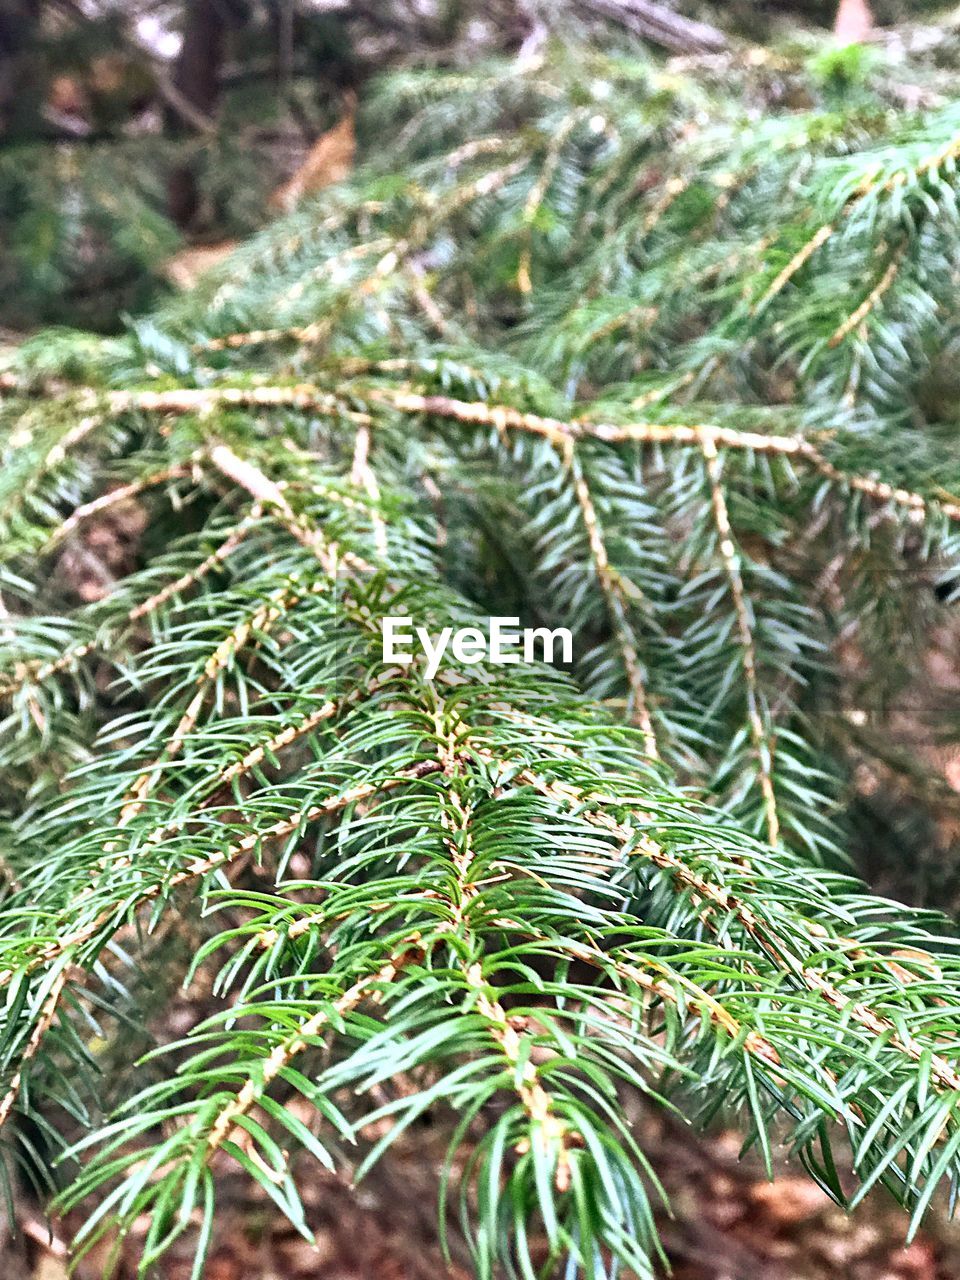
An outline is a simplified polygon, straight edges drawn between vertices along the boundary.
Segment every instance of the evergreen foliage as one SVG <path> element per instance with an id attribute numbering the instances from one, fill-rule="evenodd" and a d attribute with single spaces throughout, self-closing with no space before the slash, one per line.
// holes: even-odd
<path id="1" fill-rule="evenodd" d="M 947 920 L 869 895 L 847 867 L 843 734 L 873 722 L 916 657 L 957 572 L 960 467 L 949 373 L 958 324 L 958 106 L 899 114 L 851 67 L 801 73 L 812 107 L 760 113 L 753 95 L 770 66 L 730 72 L 722 94 L 640 60 L 558 49 L 537 63 L 393 75 L 369 108 L 364 128 L 396 140 L 353 179 L 260 234 L 192 293 L 112 341 L 50 332 L 23 346 L 2 377 L 4 896 L 0 906 L 1 1066 L 8 1152 L 37 1175 L 68 1122 L 91 1130 L 67 1155 L 60 1204 L 93 1206 L 78 1247 L 150 1214 L 143 1272 L 199 1217 L 198 1277 L 215 1207 L 212 1164 L 229 1155 L 306 1231 L 287 1152 L 300 1145 L 333 1167 L 374 1161 L 430 1108 L 451 1116 L 451 1182 L 439 1190 L 470 1239 L 478 1275 L 654 1274 L 658 1182 L 625 1118 L 624 1095 L 636 1090 L 698 1122 L 738 1108 L 765 1159 L 784 1140 L 833 1197 L 846 1199 L 831 1144 L 847 1138 L 862 1194 L 881 1182 L 910 1205 L 915 1228 L 939 1185 L 960 1182 L 960 951 Z M 382 663 L 380 619 L 404 613 L 435 632 L 494 612 L 576 632 L 573 670 L 452 663 L 435 678 Z M 121 1061 L 159 1005 L 196 972 L 211 974 L 221 1011 L 131 1070 L 110 1069 L 109 1039 Z M 108 519 L 141 512 L 133 565 L 81 604 L 68 565 L 97 555 Z M 316 1109 L 315 1126 L 283 1104 L 298 1094 Z"/>
<path id="2" fill-rule="evenodd" d="M 182 235 L 166 210 L 169 175 L 188 160 L 196 167 L 208 224 L 221 236 L 247 234 L 263 224 L 271 182 L 275 184 L 279 173 L 265 146 L 218 135 L 199 141 L 146 136 L 97 141 L 22 143 L 0 151 L 0 204 L 4 241 L 0 255 L 0 323 L 19 328 L 50 324 L 70 324 L 108 331 L 116 327 L 118 313 L 143 311 L 170 291 L 164 272 L 172 254 L 182 246 Z M 252 176 L 250 150 L 260 152 Z"/>

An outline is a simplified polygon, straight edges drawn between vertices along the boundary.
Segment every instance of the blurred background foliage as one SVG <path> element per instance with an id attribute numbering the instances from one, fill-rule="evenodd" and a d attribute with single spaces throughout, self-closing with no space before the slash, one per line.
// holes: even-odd
<path id="1" fill-rule="evenodd" d="M 306 192 L 342 175 L 342 163 L 311 165 L 318 144 L 338 122 L 352 145 L 353 105 L 370 77 L 390 67 L 409 65 L 461 66 L 492 53 L 528 55 L 558 31 L 597 41 L 643 39 L 685 70 L 693 57 L 706 88 L 738 80 L 738 57 L 730 49 L 742 40 L 770 42 L 787 56 L 748 86 L 758 113 L 809 106 L 811 94 L 833 92 L 861 98 L 885 82 L 883 47 L 901 57 L 905 43 L 923 76 L 914 94 L 932 93 L 953 71 L 958 40 L 955 24 L 927 0 L 873 0 L 871 44 L 823 51 L 814 38 L 837 19 L 836 0 L 734 0 L 710 7 L 693 0 L 667 5 L 641 0 L 488 0 L 187 0 L 0 0 L 0 327 L 20 331 L 51 322 L 114 332 L 123 314 L 144 310 L 285 206 L 284 187 L 307 167 Z M 367 138 L 361 109 L 357 130 L 362 155 L 381 141 L 376 130 Z"/>

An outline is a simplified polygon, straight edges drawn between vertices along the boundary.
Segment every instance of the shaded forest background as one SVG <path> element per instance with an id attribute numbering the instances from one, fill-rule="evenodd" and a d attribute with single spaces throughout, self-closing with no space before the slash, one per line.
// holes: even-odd
<path id="1" fill-rule="evenodd" d="M 822 64 L 854 85 L 870 77 L 870 49 L 903 45 L 924 52 L 926 75 L 887 87 L 908 108 L 934 101 L 957 74 L 960 13 L 919 0 L 797 0 L 663 5 L 645 0 L 314 0 L 190 0 L 185 4 L 83 0 L 0 0 L 0 345 L 16 346 L 38 328 L 52 324 L 108 332 L 187 285 L 261 225 L 349 173 L 359 157 L 390 146 L 390 138 L 365 129 L 363 108 L 367 84 L 390 67 L 467 65 L 482 56 L 534 59 L 558 31 L 624 47 L 637 42 L 678 72 L 714 75 L 761 50 L 778 50 L 756 93 L 755 112 L 804 106 L 807 88 L 787 70 L 852 45 L 844 62 Z M 739 1135 L 722 1130 L 698 1142 L 661 1119 L 637 1116 L 668 1175 L 677 1216 L 663 1231 L 679 1280 L 848 1276 L 853 1280 L 946 1280 L 960 1276 L 959 1230 L 935 1220 L 908 1249 L 902 1245 L 904 1218 L 882 1197 L 849 1220 L 799 1176 L 768 1184 L 757 1166 L 738 1163 Z M 943 735 L 945 703 L 960 712 L 960 629 L 946 625 L 935 637 L 927 662 L 891 699 L 885 741 L 863 744 L 871 762 L 860 777 L 860 870 L 879 892 L 956 909 L 960 900 L 960 754 Z M 312 1171 L 307 1195 L 320 1245 L 310 1249 L 240 1182 L 205 1273 L 211 1280 L 438 1276 L 444 1269 L 436 1241 L 431 1187 L 444 1145 L 425 1129 L 408 1138 L 402 1160 L 372 1176 L 359 1193 Z M 0 1276 L 58 1280 L 66 1274 L 62 1245 L 27 1199 L 19 1211 L 30 1242 L 26 1256 L 0 1253 Z M 139 533 L 135 512 L 128 527 L 102 529 L 102 556 L 128 557 Z M 163 1280 L 186 1280 L 192 1263 L 186 1254 L 163 1262 Z M 93 1253 L 78 1274 L 85 1280 L 101 1275 L 102 1261 Z M 183 1001 L 202 1007 L 204 991 L 190 990 Z M 917 783 L 932 762 L 936 783 Z"/>
<path id="2" fill-rule="evenodd" d="M 345 173 L 355 152 L 387 141 L 363 136 L 363 85 L 392 66 L 462 66 L 490 54 L 529 57 L 558 29 L 607 43 L 639 42 L 669 58 L 734 58 L 741 43 L 807 46 L 835 26 L 842 41 L 888 39 L 899 23 L 929 28 L 933 43 L 953 41 L 950 21 L 931 26 L 937 7 L 924 0 L 842 0 L 733 0 L 712 8 L 691 0 L 668 6 L 646 0 L 367 0 L 194 0 L 186 4 L 109 0 L 2 0 L 0 21 L 0 326 L 17 331 L 55 323 L 113 332 L 122 313 L 143 311 L 275 214 Z M 785 89 L 772 78 L 771 107 Z"/>

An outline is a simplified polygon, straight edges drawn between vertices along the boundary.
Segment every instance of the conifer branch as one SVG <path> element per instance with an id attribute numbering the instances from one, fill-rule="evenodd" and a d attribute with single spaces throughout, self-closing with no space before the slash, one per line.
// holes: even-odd
<path id="1" fill-rule="evenodd" d="M 853 332 L 858 329 L 863 322 L 880 304 L 884 297 L 895 281 L 905 254 L 906 246 L 902 244 L 898 251 L 894 253 L 881 277 L 859 305 L 837 328 L 828 340 L 828 347 L 833 348 L 839 345 Z"/>
<path id="2" fill-rule="evenodd" d="M 210 789 L 215 791 L 256 768 L 262 763 L 309 733 L 320 724 L 338 714 L 350 700 L 345 699 L 341 701 L 328 700 L 298 721 L 288 726 L 265 742 L 254 747 L 241 758 L 217 775 Z"/>
<path id="3" fill-rule="evenodd" d="M 198 678 L 196 691 L 180 717 L 157 762 L 142 771 L 128 791 L 121 806 L 117 830 L 123 830 L 140 814 L 159 777 L 163 764 L 174 760 L 180 753 L 186 739 L 193 729 L 213 685 L 251 639 L 256 641 L 302 597 L 291 588 L 282 588 L 273 594 L 248 616 L 240 620 L 208 657 Z"/>
<path id="4" fill-rule="evenodd" d="M 379 513 L 380 493 L 374 472 L 370 464 L 369 459 L 371 437 L 369 425 L 364 423 L 357 429 L 351 474 L 351 483 L 364 489 L 371 501 L 370 511 L 374 530 L 374 539 L 377 552 L 381 559 L 386 559 L 388 550 L 386 525 Z"/>
<path id="5" fill-rule="evenodd" d="M 217 548 L 194 568 L 190 569 L 143 601 L 129 609 L 122 620 L 126 626 L 156 612 L 175 596 L 181 595 L 223 564 L 262 518 L 262 509 L 255 505 L 247 516 L 240 521 Z M 78 665 L 83 659 L 103 647 L 99 640 L 90 640 L 70 647 L 57 658 L 49 661 L 37 660 L 20 665 L 14 677 L 0 684 L 0 697 L 7 697 L 27 683 L 38 685 L 51 678 Z"/>
<path id="6" fill-rule="evenodd" d="M 237 523 L 220 545 L 195 567 L 187 571 L 128 611 L 127 618 L 128 622 L 135 622 L 156 612 L 175 596 L 183 594 L 221 566 L 227 560 L 262 519 L 262 505 L 255 503 L 248 514 Z M 37 679 L 44 678 L 38 673 Z"/>
<path id="7" fill-rule="evenodd" d="M 16 1103 L 27 1066 L 36 1056 L 57 1015 L 60 1000 L 65 990 L 70 974 L 70 965 L 66 962 L 54 976 L 26 1045 L 21 1053 L 18 1065 L 0 1102 L 0 1130 L 7 1121 Z"/>
<path id="8" fill-rule="evenodd" d="M 377 242 L 376 252 L 382 252 L 373 270 L 352 286 L 354 294 L 358 299 L 372 295 L 389 279 L 426 240 L 436 225 L 462 212 L 477 200 L 494 194 L 526 168 L 528 160 L 524 157 L 497 170 L 492 170 L 456 189 L 424 217 L 409 237 Z M 300 346 L 312 346 L 323 341 L 330 331 L 332 318 L 325 318 L 309 325 L 239 332 L 195 344 L 195 351 L 233 349 L 254 345 L 270 345 L 290 341 Z M 345 251 L 352 256 L 366 257 L 370 255 L 370 246 L 359 246 L 354 251 Z M 303 288 L 299 280 L 292 288 L 289 297 L 294 300 Z"/>
<path id="9" fill-rule="evenodd" d="M 719 448 L 793 457 L 805 462 L 838 485 L 854 489 L 879 502 L 890 502 L 922 514 L 935 509 L 953 521 L 960 521 L 960 503 L 936 499 L 865 476 L 845 473 L 830 462 L 811 441 L 800 435 L 774 435 L 726 428 L 716 424 L 642 423 L 612 424 L 582 419 L 563 420 L 517 410 L 507 405 L 460 401 L 449 397 L 370 387 L 363 392 L 369 401 L 382 403 L 401 413 L 451 419 L 470 425 L 490 426 L 500 432 L 519 431 L 541 436 L 562 447 L 568 439 L 594 439 L 612 444 L 635 443 L 682 447 L 702 447 L 703 440 L 712 439 Z M 186 388 L 169 392 L 112 393 L 107 402 L 110 414 L 119 416 L 129 412 L 172 414 L 208 413 L 220 406 L 287 407 L 338 417 L 347 412 L 334 395 L 308 383 L 289 386 Z"/>
<path id="10" fill-rule="evenodd" d="M 657 965 L 647 957 L 643 963 L 654 971 L 650 973 L 636 961 L 578 940 L 552 938 L 543 933 L 543 942 L 607 975 L 615 976 L 627 985 L 636 987 L 657 1000 L 679 1006 L 682 998 L 671 982 L 662 977 L 656 977 Z M 781 1064 L 779 1054 L 770 1041 L 754 1030 L 746 1030 L 722 1003 L 706 990 L 680 975 L 673 974 L 673 978 L 683 995 L 682 999 L 699 1014 L 706 1013 L 713 1024 L 722 1027 L 733 1041 L 741 1040 L 746 1051 L 759 1059 L 773 1073 Z"/>
<path id="11" fill-rule="evenodd" d="M 3 820 L 12 849 L 0 903 L 0 983 L 12 1012 L 0 1033 L 0 1120 L 34 1110 L 45 1134 L 57 1133 L 61 1095 L 87 1034 L 68 1001 L 74 966 L 98 979 L 105 950 L 130 950 L 159 994 L 156 946 L 137 949 L 138 924 L 168 935 L 184 888 L 194 910 L 194 959 L 221 1005 L 176 1046 L 176 1065 L 143 1078 L 124 1062 L 115 1119 L 80 1141 L 72 1204 L 100 1198 L 83 1249 L 111 1226 L 149 1219 L 144 1268 L 198 1217 L 211 1226 L 218 1150 L 231 1156 L 306 1231 L 282 1132 L 333 1165 L 319 1138 L 276 1091 L 292 1087 L 345 1137 L 381 1125 L 367 1160 L 379 1159 L 427 1106 L 459 1116 L 461 1219 L 480 1271 L 652 1274 L 659 1246 L 648 1190 L 657 1181 L 624 1117 L 628 1090 L 700 1115 L 728 1102 L 766 1152 L 782 1136 L 843 1199 L 826 1147 L 833 1122 L 845 1127 L 863 1192 L 882 1180 L 923 1213 L 938 1183 L 960 1178 L 957 949 L 944 922 L 876 899 L 834 869 L 866 729 L 835 711 L 850 627 L 858 630 L 857 687 L 883 689 L 928 656 L 934 585 L 956 578 L 960 460 L 935 383 L 954 355 L 958 132 L 955 104 L 897 120 L 873 82 L 858 83 L 871 128 L 837 110 L 821 72 L 804 108 L 757 114 L 750 67 L 736 59 L 705 87 L 597 51 L 572 59 L 545 45 L 537 66 L 403 70 L 369 93 L 367 138 L 390 120 L 391 150 L 235 252 L 209 280 L 108 341 L 59 331 L 3 357 L 0 409 L 5 664 L 0 735 Z M 37 553 L 130 499 L 160 520 L 100 600 L 80 608 Z M 571 629 L 574 661 L 504 663 L 469 653 L 486 611 Z M 189 501 L 190 528 L 165 548 L 164 474 Z M 413 625 L 410 660 L 386 658 L 385 618 Z M 901 780 L 912 806 L 937 802 L 921 759 Z M 82 660 L 99 651 L 117 668 L 111 687 Z M 864 692 L 864 716 L 879 741 L 887 724 Z M 785 54 L 778 63 L 802 84 L 810 73 Z M 94 999 L 109 1018 L 113 973 Z"/>
<path id="12" fill-rule="evenodd" d="M 239 778 L 247 775 L 260 766 L 265 760 L 275 756 L 310 733 L 322 723 L 342 714 L 354 704 L 373 695 L 382 685 L 382 681 L 371 680 L 338 700 L 326 700 L 312 712 L 293 723 L 250 750 L 239 760 L 206 778 L 198 791 L 201 797 L 196 813 L 198 818 L 203 816 L 213 797 Z M 159 844 L 166 838 L 179 831 L 186 825 L 183 819 L 156 826 L 145 834 L 139 843 L 138 852 Z M 135 855 L 129 854 L 118 859 L 102 860 L 98 863 L 98 871 L 114 871 L 134 865 Z M 96 895 L 98 886 L 96 882 L 77 894 L 74 900 L 77 905 Z M 105 846 L 105 852 L 112 852 L 115 846 L 113 842 Z M 130 823 L 132 817 L 125 823 L 118 824 L 119 830 Z"/>
<path id="13" fill-rule="evenodd" d="M 642 226 L 643 233 L 647 235 L 654 230 L 661 218 L 670 208 L 673 204 L 689 187 L 689 180 L 677 175 L 664 182 L 662 192 L 645 216 Z"/>
<path id="14" fill-rule="evenodd" d="M 150 488 L 156 487 L 177 479 L 187 478 L 193 475 L 200 455 L 196 455 L 189 464 L 164 468 L 138 479 L 112 489 L 77 508 L 52 533 L 44 549 L 48 551 L 67 538 L 85 521 L 133 498 Z"/>
<path id="15" fill-rule="evenodd" d="M 365 1001 L 377 1003 L 382 987 L 392 981 L 405 965 L 409 964 L 422 951 L 418 934 L 412 934 L 374 973 L 360 978 L 334 1000 L 320 1008 L 311 1017 L 304 1021 L 293 1035 L 277 1044 L 254 1077 L 250 1077 L 239 1092 L 218 1113 L 207 1135 L 203 1163 L 207 1163 L 225 1142 L 234 1141 L 238 1123 L 256 1104 L 270 1086 L 330 1023 L 344 1017 Z"/>
<path id="16" fill-rule="evenodd" d="M 210 453 L 211 460 L 226 476 L 248 492 L 255 500 L 275 509 L 282 524 L 299 543 L 312 552 L 320 562 L 329 581 L 336 580 L 339 561 L 355 569 L 370 571 L 373 567 L 361 557 L 350 551 L 341 552 L 335 543 L 329 542 L 321 531 L 298 518 L 290 506 L 280 485 L 249 461 L 239 458 L 227 445 L 219 444 Z"/>
<path id="17" fill-rule="evenodd" d="M 591 558 L 607 607 L 611 622 L 623 660 L 632 700 L 631 717 L 642 733 L 646 752 L 653 760 L 659 757 L 655 731 L 648 707 L 646 689 L 639 656 L 626 617 L 626 604 L 620 579 L 611 566 L 600 523 L 587 482 L 572 441 L 567 440 L 563 453 L 564 461 L 570 470 L 590 549 Z"/>
<path id="18" fill-rule="evenodd" d="M 510 1082 L 548 1157 L 556 1150 L 555 1178 L 558 1191 L 568 1190 L 570 1178 L 566 1152 L 569 1137 L 567 1124 L 557 1113 L 550 1094 L 541 1081 L 529 1047 L 484 978 L 482 962 L 475 960 L 465 964 L 458 954 L 458 964 L 475 1009 L 486 1025 L 487 1032 L 507 1061 Z M 470 747 L 469 731 L 457 714 L 452 717 L 453 727 L 446 731 L 444 724 L 445 707 L 439 698 L 434 709 L 439 764 L 447 783 L 447 808 L 442 817 L 447 846 L 456 872 L 455 891 L 451 898 L 449 928 L 467 938 L 471 955 L 481 950 L 479 941 L 473 934 L 469 921 L 470 907 L 479 892 L 471 877 L 475 857 L 471 829 L 471 808 L 462 801 L 457 788 L 461 754 Z"/>
<path id="19" fill-rule="evenodd" d="M 522 294 L 527 295 L 532 291 L 533 285 L 531 276 L 532 254 L 531 243 L 534 226 L 557 169 L 562 152 L 572 132 L 584 116 L 583 108 L 578 108 L 571 112 L 562 122 L 550 141 L 540 173 L 530 190 L 523 211 L 523 219 L 526 229 L 526 241 L 521 252 L 517 276 L 517 286 Z"/>
<path id="20" fill-rule="evenodd" d="M 846 995 L 820 972 L 812 969 L 802 960 L 766 921 L 757 916 L 750 906 L 727 888 L 715 885 L 674 856 L 660 843 L 634 826 L 619 821 L 595 807 L 599 804 L 610 803 L 614 798 L 582 792 L 566 784 L 544 780 L 530 770 L 521 770 L 518 777 L 561 805 L 575 808 L 590 823 L 604 829 L 620 840 L 626 856 L 641 856 L 670 874 L 703 904 L 735 917 L 763 951 L 785 972 L 794 976 L 811 991 L 818 994 L 834 1008 L 864 1028 L 870 1035 L 892 1046 L 917 1063 L 924 1057 L 930 1062 L 932 1077 L 940 1088 L 948 1092 L 960 1090 L 960 1073 L 945 1059 L 860 999 Z M 809 922 L 811 931 L 826 951 L 830 938 L 821 927 Z"/>
<path id="21" fill-rule="evenodd" d="M 755 316 L 761 313 L 769 304 L 786 286 L 836 231 L 837 225 L 832 222 L 822 224 L 818 229 L 793 256 L 777 275 L 757 302 L 753 304 L 752 313 Z"/>
<path id="22" fill-rule="evenodd" d="M 94 413 L 81 418 L 47 453 L 43 462 L 43 469 L 48 472 L 61 464 L 72 450 L 107 420 L 103 413 Z M 96 393 L 91 392 L 89 398 L 95 401 Z"/>
<path id="23" fill-rule="evenodd" d="M 780 840 L 780 824 L 772 774 L 774 747 L 761 715 L 756 649 L 750 612 L 722 484 L 722 475 L 718 452 L 714 440 L 706 436 L 701 444 L 711 493 L 711 503 L 718 541 L 718 546 L 735 611 L 741 651 L 748 726 L 757 762 L 758 779 L 763 799 L 768 842 L 775 846 Z"/>
<path id="24" fill-rule="evenodd" d="M 382 401 L 401 412 L 453 419 L 464 423 L 490 426 L 502 433 L 514 430 L 541 436 L 561 446 L 569 439 L 591 438 L 613 444 L 630 442 L 702 448 L 704 440 L 713 440 L 715 447 L 798 458 L 840 486 L 854 489 L 880 502 L 890 502 L 920 513 L 935 509 L 952 520 L 960 520 L 960 503 L 930 500 L 918 493 L 864 476 L 848 475 L 835 466 L 805 437 L 797 435 L 769 435 L 726 428 L 713 424 L 632 423 L 623 425 L 591 422 L 584 419 L 566 421 L 523 412 L 503 405 L 457 401 L 444 396 L 432 396 L 374 388 L 366 392 L 369 399 Z"/>
<path id="25" fill-rule="evenodd" d="M 253 831 L 242 839 L 205 857 L 196 857 L 185 867 L 166 878 L 145 886 L 127 906 L 125 914 L 133 914 L 161 895 L 166 895 L 185 884 L 194 882 L 254 851 L 263 844 L 285 837 L 321 819 L 340 812 L 378 794 L 394 790 L 408 781 L 424 777 L 438 769 L 434 762 L 424 761 L 402 773 L 373 783 L 362 783 L 326 798 L 292 819 L 279 821 L 261 830 Z M 116 908 L 110 905 L 84 925 L 40 949 L 25 961 L 20 972 L 29 974 L 69 953 L 76 952 L 97 937 L 105 925 L 116 917 Z M 16 970 L 0 969 L 0 989 L 6 988 L 17 974 Z"/>

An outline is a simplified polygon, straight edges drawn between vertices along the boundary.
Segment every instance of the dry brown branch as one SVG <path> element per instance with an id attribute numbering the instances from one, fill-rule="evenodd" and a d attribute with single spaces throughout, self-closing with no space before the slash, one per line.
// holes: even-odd
<path id="1" fill-rule="evenodd" d="M 680 54 L 715 53 L 725 50 L 728 46 L 727 38 L 720 30 L 706 23 L 692 20 L 678 13 L 672 8 L 653 0 L 586 0 L 590 8 L 622 25 L 641 37 L 669 50 Z"/>

